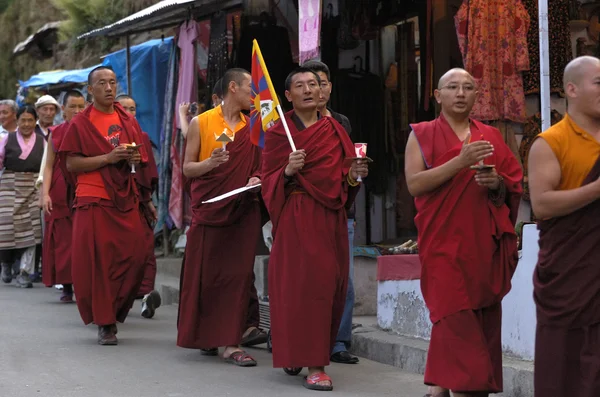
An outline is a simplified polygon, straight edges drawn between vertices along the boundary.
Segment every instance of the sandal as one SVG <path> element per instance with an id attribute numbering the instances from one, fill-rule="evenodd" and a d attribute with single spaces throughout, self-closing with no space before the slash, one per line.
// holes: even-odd
<path id="1" fill-rule="evenodd" d="M 243 351 L 237 351 L 232 353 L 229 357 L 225 358 L 225 362 L 241 367 L 253 367 L 257 365 L 257 362 L 247 353 Z"/>
<path id="2" fill-rule="evenodd" d="M 243 346 L 248 347 L 257 345 L 262 344 L 267 342 L 268 337 L 267 333 L 255 327 L 246 337 L 242 339 L 241 344 Z"/>
<path id="3" fill-rule="evenodd" d="M 324 391 L 332 391 L 333 387 L 331 378 L 324 372 L 318 372 L 320 373 L 315 373 L 311 375 L 304 378 L 303 386 L 309 390 Z M 318 382 L 330 381 L 330 385 L 328 386 L 319 385 Z"/>
<path id="4" fill-rule="evenodd" d="M 218 348 L 212 348 L 208 349 L 200 349 L 201 353 L 201 355 L 206 356 L 217 356 L 218 354 Z"/>

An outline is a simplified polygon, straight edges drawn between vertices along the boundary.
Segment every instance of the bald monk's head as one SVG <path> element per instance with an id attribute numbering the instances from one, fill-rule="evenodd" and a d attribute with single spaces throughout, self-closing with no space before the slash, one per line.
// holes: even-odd
<path id="1" fill-rule="evenodd" d="M 446 117 L 455 118 L 463 118 L 468 117 L 475 102 L 477 93 L 475 80 L 466 70 L 458 68 L 450 70 L 441 77 L 438 84 L 438 88 L 434 92 L 436 100 L 441 106 L 443 112 Z"/>
<path id="2" fill-rule="evenodd" d="M 564 72 L 563 81 L 565 93 L 568 99 L 569 108 L 569 112 L 581 112 L 589 115 L 595 118 L 600 117 L 600 59 L 590 56 L 583 56 L 574 59 L 567 65 Z"/>
<path id="3" fill-rule="evenodd" d="M 223 92 L 223 99 L 225 103 L 231 102 L 238 106 L 243 110 L 250 110 L 252 103 L 252 85 L 250 73 L 244 69 L 238 68 L 234 68 L 227 70 L 221 80 L 221 84 Z"/>

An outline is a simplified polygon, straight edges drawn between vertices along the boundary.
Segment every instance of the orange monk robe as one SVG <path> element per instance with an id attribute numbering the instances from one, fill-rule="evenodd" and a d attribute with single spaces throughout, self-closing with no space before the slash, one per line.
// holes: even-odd
<path id="1" fill-rule="evenodd" d="M 600 283 L 600 233 L 597 228 L 600 217 L 600 199 L 566 216 L 539 221 L 540 237 L 539 244 L 540 248 L 538 264 L 534 273 L 534 297 L 537 308 L 537 318 L 534 383 L 536 397 L 556 396 L 598 397 L 600 390 L 600 301 L 598 294 Z M 548 143 L 559 162 L 561 170 L 561 180 L 558 190 L 568 190 L 577 188 L 597 180 L 600 176 L 600 143 L 566 115 L 563 120 L 538 136 Z"/>

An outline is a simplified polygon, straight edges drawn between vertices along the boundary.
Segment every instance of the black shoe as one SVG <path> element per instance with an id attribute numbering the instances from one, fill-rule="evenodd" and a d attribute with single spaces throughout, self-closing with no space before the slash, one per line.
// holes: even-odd
<path id="1" fill-rule="evenodd" d="M 332 354 L 330 358 L 332 362 L 344 364 L 357 364 L 359 361 L 358 357 L 352 356 L 349 352 L 345 351 L 341 351 L 334 354 Z"/>
<path id="2" fill-rule="evenodd" d="M 149 319 L 153 317 L 157 308 L 161 306 L 161 296 L 157 291 L 153 290 L 143 298 L 142 305 L 142 311 L 141 315 L 145 318 Z"/>

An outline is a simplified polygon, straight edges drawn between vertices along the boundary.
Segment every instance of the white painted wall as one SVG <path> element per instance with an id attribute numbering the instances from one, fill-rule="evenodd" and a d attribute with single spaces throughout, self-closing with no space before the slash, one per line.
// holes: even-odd
<path id="1" fill-rule="evenodd" d="M 533 285 L 532 278 L 534 269 L 537 262 L 539 249 L 538 244 L 539 235 L 536 225 L 525 225 L 523 231 L 523 249 L 513 281 L 512 291 L 503 299 L 502 342 L 504 352 L 525 360 L 533 360 L 535 343 L 536 313 L 533 298 Z M 419 280 L 401 280 L 397 281 L 378 281 L 378 301 L 377 314 L 379 327 L 407 336 L 429 339 L 431 334 L 431 324 L 429 320 L 429 313 L 424 303 Z"/>
<path id="2" fill-rule="evenodd" d="M 533 299 L 533 273 L 538 259 L 539 245 L 538 247 L 539 233 L 536 225 L 525 225 L 523 229 L 523 248 L 518 266 L 512 281 L 512 290 L 503 300 L 502 342 L 504 351 L 527 360 L 533 360 L 535 343 L 536 315 L 535 305 Z"/>

